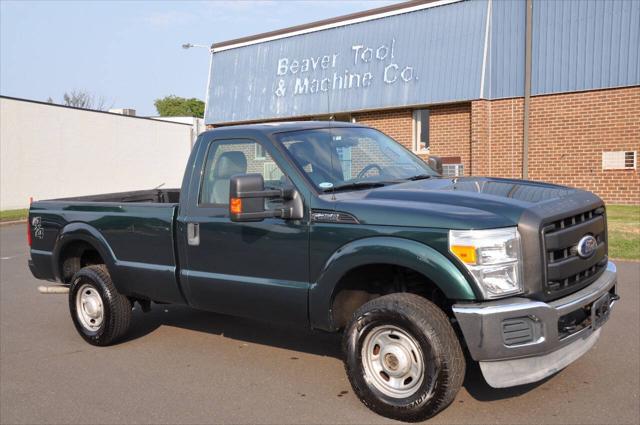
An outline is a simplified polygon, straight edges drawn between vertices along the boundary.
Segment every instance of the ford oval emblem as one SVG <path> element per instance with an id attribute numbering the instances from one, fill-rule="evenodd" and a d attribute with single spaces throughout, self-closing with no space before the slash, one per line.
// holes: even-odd
<path id="1" fill-rule="evenodd" d="M 595 252 L 597 246 L 597 242 L 596 238 L 591 235 L 586 235 L 581 238 L 577 245 L 577 251 L 578 255 L 582 258 L 588 258 L 592 256 Z"/>

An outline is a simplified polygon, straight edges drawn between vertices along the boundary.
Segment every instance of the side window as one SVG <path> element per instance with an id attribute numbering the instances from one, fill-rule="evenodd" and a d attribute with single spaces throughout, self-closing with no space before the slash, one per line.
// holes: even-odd
<path id="1" fill-rule="evenodd" d="M 212 142 L 208 151 L 203 173 L 198 204 L 202 206 L 217 206 L 224 207 L 228 205 L 230 178 L 237 174 L 258 173 L 263 175 L 266 188 L 281 188 L 287 179 L 269 154 L 260 144 L 252 140 L 244 139 L 233 139 L 231 140 L 217 140 Z"/>

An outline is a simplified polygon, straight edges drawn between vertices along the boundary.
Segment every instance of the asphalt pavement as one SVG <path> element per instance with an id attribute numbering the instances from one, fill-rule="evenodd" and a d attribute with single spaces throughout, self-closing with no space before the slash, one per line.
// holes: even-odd
<path id="1" fill-rule="evenodd" d="M 192 423 L 388 423 L 392 422 L 371 412 L 360 403 L 349 386 L 340 357 L 340 340 L 338 336 L 193 310 L 178 306 L 155 305 L 150 313 L 135 312 L 129 339 L 113 347 L 97 348 L 86 344 L 77 334 L 70 319 L 66 295 L 39 295 L 35 289 L 42 282 L 33 278 L 28 269 L 25 224 L 0 226 L 0 423 L 19 423 Z M 552 424 L 638 424 L 640 420 L 640 263 L 618 262 L 620 300 L 595 347 L 566 369 L 540 383 L 497 391 L 486 384 L 476 365 L 471 365 L 463 387 L 453 404 L 428 423 L 487 424 Z"/>

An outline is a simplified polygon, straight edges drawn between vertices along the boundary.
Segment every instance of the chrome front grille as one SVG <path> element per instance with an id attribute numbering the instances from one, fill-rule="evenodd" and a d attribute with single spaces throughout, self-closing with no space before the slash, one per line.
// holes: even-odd
<path id="1" fill-rule="evenodd" d="M 592 282 L 605 270 L 607 262 L 606 218 L 604 206 L 560 219 L 543 226 L 543 245 L 545 253 L 545 263 L 546 279 L 544 288 L 546 297 L 559 297 L 578 290 Z M 578 243 L 585 235 L 592 235 L 597 241 L 594 254 L 584 259 L 578 255 L 577 248 Z"/>

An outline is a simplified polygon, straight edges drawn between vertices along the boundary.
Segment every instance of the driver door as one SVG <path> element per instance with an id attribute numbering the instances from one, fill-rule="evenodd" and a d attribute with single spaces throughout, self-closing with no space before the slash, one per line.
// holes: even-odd
<path id="1" fill-rule="evenodd" d="M 234 174 L 259 173 L 263 175 L 266 188 L 280 187 L 289 181 L 263 144 L 253 139 L 212 140 L 207 148 L 206 158 L 201 168 L 201 180 L 198 184 L 198 195 L 187 216 L 181 218 L 190 229 L 197 229 L 197 244 L 193 237 L 186 241 L 186 264 L 183 270 L 183 277 L 186 281 L 185 291 L 189 304 L 194 307 L 226 314 L 307 325 L 307 309 L 309 249 L 309 228 L 307 220 L 287 220 L 279 218 L 272 218 L 257 222 L 231 222 L 228 211 L 229 181 Z"/>

